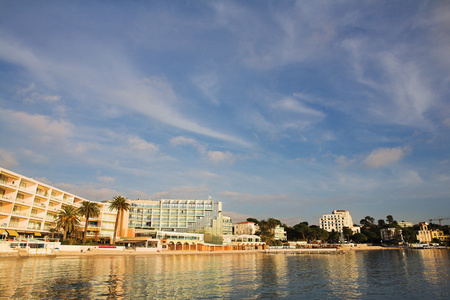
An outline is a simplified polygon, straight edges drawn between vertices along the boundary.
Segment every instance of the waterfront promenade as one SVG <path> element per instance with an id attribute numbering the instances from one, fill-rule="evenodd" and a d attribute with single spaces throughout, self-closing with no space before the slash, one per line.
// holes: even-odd
<path id="1" fill-rule="evenodd" d="M 253 254 L 257 253 L 264 254 L 319 254 L 344 253 L 348 251 L 362 251 L 385 250 L 397 250 L 402 249 L 397 247 L 387 247 L 375 246 L 359 245 L 356 247 L 326 248 L 308 248 L 286 249 L 254 250 L 228 250 L 206 251 L 197 251 L 165 250 L 158 252 L 157 251 L 145 250 L 138 251 L 134 250 L 115 250 L 97 249 L 94 247 L 83 246 L 90 249 L 88 252 L 85 248 L 83 251 L 69 251 L 65 250 L 59 251 L 54 251 L 51 256 L 56 256 L 60 257 L 69 256 L 136 256 L 159 255 L 211 255 L 234 254 Z M 0 252 L 0 257 L 15 257 L 19 256 L 18 252 L 14 251 L 8 252 Z"/>

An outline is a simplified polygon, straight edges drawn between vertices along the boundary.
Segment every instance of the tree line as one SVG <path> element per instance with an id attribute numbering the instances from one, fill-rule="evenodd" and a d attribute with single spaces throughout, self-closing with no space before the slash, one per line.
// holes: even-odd
<path id="1" fill-rule="evenodd" d="M 283 226 L 287 234 L 288 241 L 309 241 L 307 242 L 321 241 L 331 243 L 338 243 L 343 242 L 342 239 L 349 242 L 360 243 L 364 243 L 381 244 L 381 229 L 394 228 L 394 235 L 392 240 L 383 242 L 386 244 L 398 244 L 401 242 L 413 243 L 417 242 L 416 236 L 421 227 L 418 225 L 402 228 L 391 214 L 384 219 L 380 219 L 376 221 L 373 217 L 368 216 L 360 220 L 361 229 L 361 233 L 354 233 L 349 227 L 343 227 L 342 236 L 340 232 L 329 232 L 316 225 L 309 225 L 308 222 L 301 222 L 293 226 L 289 226 L 274 218 L 259 221 L 254 218 L 248 218 L 247 221 L 252 222 L 258 225 L 260 229 L 256 234 L 260 236 L 262 241 L 270 245 L 275 245 L 282 243 L 274 240 L 273 229 L 277 225 Z M 448 226 L 442 226 L 435 224 L 430 224 L 429 229 L 441 229 L 445 234 L 449 234 L 449 230 Z"/>

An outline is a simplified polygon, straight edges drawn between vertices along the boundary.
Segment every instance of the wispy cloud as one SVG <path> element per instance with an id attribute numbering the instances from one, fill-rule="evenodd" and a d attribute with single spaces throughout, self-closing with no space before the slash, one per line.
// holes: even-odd
<path id="1" fill-rule="evenodd" d="M 377 168 L 385 166 L 401 160 L 404 156 L 411 152 L 411 148 L 407 147 L 398 147 L 394 148 L 380 148 L 376 149 L 369 154 L 364 161 L 367 166 L 373 168 Z"/>

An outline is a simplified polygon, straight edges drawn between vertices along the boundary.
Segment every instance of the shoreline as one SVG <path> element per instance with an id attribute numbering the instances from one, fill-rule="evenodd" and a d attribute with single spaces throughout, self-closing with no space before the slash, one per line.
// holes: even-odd
<path id="1" fill-rule="evenodd" d="M 32 257 L 74 257 L 117 256 L 147 256 L 160 255 L 167 256 L 173 255 L 177 256 L 182 255 L 213 255 L 236 254 L 269 254 L 288 255 L 292 254 L 305 255 L 318 255 L 324 253 L 310 253 L 308 248 L 303 249 L 286 249 L 286 251 L 276 251 L 276 249 L 267 251 L 265 250 L 229 250 L 207 251 L 182 251 L 168 250 L 159 252 L 153 251 L 144 251 L 126 250 L 122 251 L 100 250 L 95 249 L 89 252 L 67 251 L 61 251 L 57 253 L 45 255 L 34 255 L 22 256 L 23 258 Z M 396 250 L 415 250 L 410 248 L 395 247 L 367 246 L 369 247 L 341 248 L 336 251 L 339 254 L 345 254 L 346 252 L 373 251 Z M 9 252 L 7 253 L 0 253 L 0 258 L 21 257 L 17 252 Z M 316 250 L 321 248 L 312 248 Z"/>

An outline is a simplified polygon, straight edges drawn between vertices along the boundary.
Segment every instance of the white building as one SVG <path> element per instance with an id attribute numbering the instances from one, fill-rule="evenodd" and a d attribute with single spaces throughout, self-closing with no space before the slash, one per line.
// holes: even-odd
<path id="1" fill-rule="evenodd" d="M 287 234 L 284 228 L 278 225 L 273 229 L 274 237 L 274 239 L 277 240 L 283 241 L 287 241 Z"/>
<path id="2" fill-rule="evenodd" d="M 381 235 L 381 239 L 384 243 L 386 241 L 390 241 L 395 238 L 396 238 L 396 234 L 398 234 L 401 241 L 402 239 L 403 241 L 402 230 L 396 230 L 396 228 L 383 228 L 385 229 L 381 229 L 380 233 Z"/>
<path id="3" fill-rule="evenodd" d="M 236 223 L 234 226 L 234 234 L 237 235 L 255 235 L 258 230 L 259 230 L 259 226 L 252 222 L 248 221 L 244 221 L 242 222 Z"/>
<path id="4" fill-rule="evenodd" d="M 333 210 L 332 214 L 326 214 L 322 216 L 319 220 L 319 227 L 329 232 L 342 232 L 344 227 L 351 229 L 354 233 L 359 232 L 359 227 L 353 226 L 352 218 L 348 210 Z"/>

